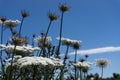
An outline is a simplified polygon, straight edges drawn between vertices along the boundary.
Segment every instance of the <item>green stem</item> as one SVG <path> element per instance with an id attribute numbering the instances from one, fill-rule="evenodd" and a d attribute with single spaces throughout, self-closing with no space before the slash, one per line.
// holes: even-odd
<path id="1" fill-rule="evenodd" d="M 101 76 L 101 80 L 102 80 L 103 76 L 103 66 L 100 68 L 102 69 Z"/>
<path id="2" fill-rule="evenodd" d="M 64 64 L 61 70 L 60 75 L 60 80 L 63 80 L 64 73 L 64 69 L 66 65 L 66 60 L 67 60 L 66 56 L 68 55 L 69 46 L 67 46 L 66 52 L 64 58 L 63 64 Z"/>
<path id="3" fill-rule="evenodd" d="M 2 59 L 2 48 L 0 52 L 0 57 L 1 65 L 2 65 L 1 69 L 3 73 L 3 79 L 4 77 L 4 73 L 5 75 L 4 68 L 4 67 Z M 4 22 L 3 21 L 1 28 L 1 40 L 0 44 L 3 44 L 3 26 Z"/>
<path id="4" fill-rule="evenodd" d="M 75 50 L 75 57 L 74 61 L 76 64 L 77 56 L 77 50 Z M 77 76 L 77 69 L 75 65 L 75 80 L 76 80 Z"/>
<path id="5" fill-rule="evenodd" d="M 24 19 L 24 18 L 22 18 L 19 31 L 19 38 L 21 35 L 22 26 Z"/>
<path id="6" fill-rule="evenodd" d="M 13 60 L 16 49 L 16 45 L 14 45 L 14 50 L 13 51 L 11 63 L 10 67 L 9 80 L 12 80 L 13 72 L 13 66 L 12 68 L 13 64 Z"/>
<path id="7" fill-rule="evenodd" d="M 59 34 L 60 38 L 58 46 L 57 55 L 57 57 L 60 53 L 60 49 L 61 43 L 62 34 L 62 30 L 63 20 L 63 16 L 64 12 L 63 11 L 61 17 L 60 30 L 60 36 Z"/>
<path id="8" fill-rule="evenodd" d="M 82 80 L 82 71 L 80 67 L 80 80 Z"/>

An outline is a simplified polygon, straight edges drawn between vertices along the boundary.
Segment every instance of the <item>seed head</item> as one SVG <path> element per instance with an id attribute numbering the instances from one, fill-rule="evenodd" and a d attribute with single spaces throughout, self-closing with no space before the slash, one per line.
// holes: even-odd
<path id="1" fill-rule="evenodd" d="M 29 14 L 25 11 L 21 11 L 21 14 L 23 18 L 25 18 L 29 16 Z"/>
<path id="2" fill-rule="evenodd" d="M 13 44 L 16 45 L 21 46 L 25 44 L 26 42 L 27 44 L 27 39 L 25 38 L 21 38 L 13 36 L 12 39 Z"/>
<path id="3" fill-rule="evenodd" d="M 6 21 L 6 17 L 3 17 L 1 18 L 0 19 L 3 23 L 4 22 Z"/>
<path id="4" fill-rule="evenodd" d="M 55 15 L 57 14 L 51 13 L 50 14 L 49 12 L 48 17 L 50 20 L 51 21 L 57 20 L 59 18 Z"/>
<path id="5" fill-rule="evenodd" d="M 65 12 L 69 10 L 69 7 L 67 5 L 63 4 L 59 5 L 58 7 L 61 12 Z"/>

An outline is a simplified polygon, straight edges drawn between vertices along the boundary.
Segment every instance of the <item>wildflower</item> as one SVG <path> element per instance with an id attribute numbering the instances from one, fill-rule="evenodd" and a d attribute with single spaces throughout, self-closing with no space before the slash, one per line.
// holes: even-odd
<path id="1" fill-rule="evenodd" d="M 96 66 L 101 67 L 106 67 L 109 63 L 110 62 L 106 59 L 100 58 L 99 60 L 98 58 L 95 62 Z"/>
<path id="2" fill-rule="evenodd" d="M 75 49 L 76 49 L 76 50 L 80 48 L 80 41 L 74 40 L 73 41 L 71 46 Z"/>
<path id="3" fill-rule="evenodd" d="M 39 47 L 42 47 L 48 45 L 48 44 L 52 40 L 51 37 L 46 37 L 46 40 L 45 40 L 45 37 L 36 37 L 34 40 L 35 40 L 35 42 L 37 42 L 39 46 Z M 45 42 L 44 42 L 45 41 Z"/>
<path id="4" fill-rule="evenodd" d="M 50 20 L 51 21 L 57 20 L 57 16 L 53 13 L 49 13 L 48 16 L 48 17 Z"/>
<path id="5" fill-rule="evenodd" d="M 92 63 L 84 61 L 82 62 L 73 63 L 74 66 L 81 68 L 85 68 L 85 67 L 89 68 Z"/>
<path id="6" fill-rule="evenodd" d="M 101 80 L 103 76 L 103 69 L 105 66 L 106 68 L 109 63 L 110 62 L 106 59 L 100 58 L 101 59 L 97 59 L 95 62 L 96 66 L 100 67 L 101 69 Z"/>
<path id="7" fill-rule="evenodd" d="M 2 22 L 5 22 L 6 21 L 6 17 L 4 17 L 0 18 L 1 23 Z"/>
<path id="8" fill-rule="evenodd" d="M 24 57 L 19 59 L 15 62 L 14 62 L 13 66 L 18 66 L 16 67 L 22 68 L 30 66 L 37 66 L 35 65 L 40 66 L 50 66 L 51 68 L 58 67 L 62 66 L 63 64 L 61 63 L 63 62 L 58 59 L 54 58 L 48 58 L 40 57 L 36 57 L 32 56 L 34 57 Z"/>
<path id="9" fill-rule="evenodd" d="M 19 20 L 6 20 L 4 23 L 5 26 L 9 27 L 13 27 L 21 23 Z"/>
<path id="10" fill-rule="evenodd" d="M 0 44 L 1 49 L 8 53 L 15 53 L 17 55 L 22 55 L 20 56 L 28 55 L 32 55 L 34 51 L 37 51 L 41 49 L 37 47 L 35 47 L 33 48 L 32 46 L 28 45 L 24 46 L 26 45 L 20 46 L 16 46 L 16 48 L 15 52 L 13 52 L 14 50 L 14 45 L 10 45 L 10 44 L 6 46 L 7 45 Z"/>
<path id="11" fill-rule="evenodd" d="M 59 5 L 58 7 L 61 12 L 65 12 L 69 10 L 68 6 L 64 4 Z"/>
<path id="12" fill-rule="evenodd" d="M 21 11 L 21 14 L 23 18 L 25 18 L 29 16 L 29 14 L 25 11 Z"/>
<path id="13" fill-rule="evenodd" d="M 78 44 L 79 46 L 80 41 L 74 40 L 72 40 L 68 38 L 61 38 L 61 41 L 63 45 L 72 46 L 76 44 Z M 58 37 L 55 39 L 60 40 L 60 38 Z"/>
<path id="14" fill-rule="evenodd" d="M 26 43 L 27 43 L 27 39 L 25 38 L 21 38 L 13 36 L 12 39 L 13 44 L 16 45 L 22 46 L 23 45 Z"/>

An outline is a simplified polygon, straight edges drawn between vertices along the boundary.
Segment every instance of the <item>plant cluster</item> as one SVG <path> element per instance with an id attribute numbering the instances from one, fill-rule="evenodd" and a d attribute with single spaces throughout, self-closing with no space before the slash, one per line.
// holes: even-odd
<path id="1" fill-rule="evenodd" d="M 49 31 L 51 27 L 51 24 L 58 19 L 58 16 L 55 14 L 51 12 L 48 15 L 49 23 L 46 32 L 41 32 L 41 34 L 40 36 L 36 36 L 34 33 L 32 36 L 32 45 L 28 42 L 28 38 L 21 34 L 22 32 L 23 25 L 25 18 L 29 17 L 30 16 L 26 11 L 22 11 L 21 14 L 21 21 L 19 20 L 14 20 L 8 19 L 5 17 L 1 17 L 0 20 L 1 27 L 0 46 L 0 72 L 1 72 L 0 76 L 0 80 L 84 80 L 82 79 L 86 80 L 90 78 L 88 76 L 88 72 L 89 70 L 91 65 L 94 64 L 87 61 L 88 55 L 85 55 L 85 59 L 81 59 L 80 61 L 77 61 L 77 50 L 81 48 L 80 41 L 78 40 L 74 40 L 67 38 L 62 37 L 63 23 L 64 14 L 69 10 L 69 7 L 65 4 L 60 4 L 58 7 L 61 13 L 60 20 L 60 27 L 59 37 L 55 38 L 58 40 L 58 44 L 56 47 L 53 43 L 52 45 L 51 39 L 52 40 L 50 36 L 48 36 Z M 107 66 L 109 62 L 105 59 L 100 59 L 96 60 L 96 65 L 100 67 L 102 70 L 101 79 L 103 75 L 103 68 Z M 4 30 L 8 28 L 11 33 L 11 38 L 6 41 L 6 43 L 3 42 L 4 38 Z M 74 60 L 73 61 L 69 60 L 69 49 L 72 48 L 75 50 Z M 66 48 L 65 53 L 63 57 L 63 61 L 62 58 L 60 57 L 61 53 L 60 51 L 62 45 L 67 47 Z M 19 27 L 19 30 L 17 31 L 16 32 L 15 27 Z"/>

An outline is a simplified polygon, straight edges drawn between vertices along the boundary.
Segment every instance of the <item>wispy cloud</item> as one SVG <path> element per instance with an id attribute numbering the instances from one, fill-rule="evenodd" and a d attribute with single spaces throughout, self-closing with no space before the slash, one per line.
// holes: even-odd
<path id="1" fill-rule="evenodd" d="M 95 54 L 102 53 L 111 52 L 115 52 L 120 51 L 120 46 L 116 47 L 114 47 L 110 46 L 112 47 L 107 47 L 97 48 L 85 50 L 78 50 L 78 52 L 77 53 L 81 55 L 88 54 Z M 74 53 L 75 52 L 71 52 L 70 54 L 69 52 L 69 55 L 73 55 Z"/>

